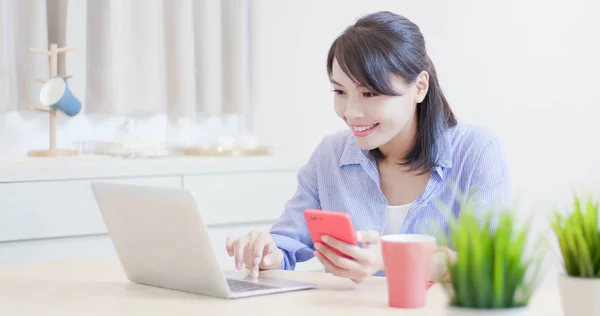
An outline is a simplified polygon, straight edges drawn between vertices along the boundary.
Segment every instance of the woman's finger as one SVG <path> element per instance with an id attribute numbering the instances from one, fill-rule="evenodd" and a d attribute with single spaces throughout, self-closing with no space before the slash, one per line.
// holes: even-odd
<path id="1" fill-rule="evenodd" d="M 351 275 L 351 271 L 338 267 L 334 264 L 326 257 L 319 251 L 315 251 L 315 257 L 319 260 L 326 270 L 327 271 L 332 274 L 339 277 L 343 277 L 352 278 Z"/>
<path id="2" fill-rule="evenodd" d="M 236 268 L 239 270 L 243 270 L 244 254 L 244 249 L 246 248 L 248 240 L 246 236 L 243 236 L 233 241 L 232 246 L 234 252 Z"/>
<path id="3" fill-rule="evenodd" d="M 269 244 L 271 240 L 269 234 L 265 232 L 259 233 L 251 233 L 249 238 L 247 258 L 249 262 L 246 263 L 249 268 L 251 273 L 251 277 L 258 277 L 260 264 L 263 259 L 263 255 L 265 254 L 267 245 Z"/>
<path id="4" fill-rule="evenodd" d="M 271 241 L 271 238 L 268 232 L 262 232 L 258 233 L 254 240 L 254 242 L 250 244 L 251 250 L 251 252 L 257 262 L 256 261 L 257 266 L 264 254 L 266 249 L 265 249 Z"/>
<path id="5" fill-rule="evenodd" d="M 346 243 L 335 238 L 330 236 L 323 236 L 322 239 L 324 244 L 328 245 L 332 248 L 336 249 L 357 261 L 362 263 L 367 262 L 372 262 L 371 254 L 365 251 L 357 246 Z"/>
<path id="6" fill-rule="evenodd" d="M 357 237 L 357 241 L 364 244 L 372 244 L 379 243 L 381 239 L 380 234 L 376 231 L 360 231 L 356 233 Z"/>
<path id="7" fill-rule="evenodd" d="M 317 242 L 314 247 L 333 264 L 338 267 L 348 270 L 358 269 L 360 267 L 356 261 L 343 257 L 336 253 L 331 248 L 324 244 Z"/>
<path id="8" fill-rule="evenodd" d="M 322 242 L 332 248 L 336 249 L 350 257 L 354 257 L 355 254 L 358 249 L 359 251 L 359 247 L 352 245 L 340 240 L 330 236 L 322 236 Z"/>
<path id="9" fill-rule="evenodd" d="M 271 269 L 275 268 L 280 267 L 283 261 L 283 252 L 274 245 L 270 244 L 265 248 L 266 253 L 264 255 L 259 267 L 262 269 Z"/>
<path id="10" fill-rule="evenodd" d="M 232 236 L 227 236 L 226 241 L 226 248 L 227 252 L 230 257 L 234 255 L 234 251 L 233 244 L 236 239 Z"/>
<path id="11" fill-rule="evenodd" d="M 252 249 L 253 248 L 257 238 L 258 238 L 259 234 L 258 232 L 253 231 L 249 233 L 248 232 L 247 238 L 248 236 L 248 244 L 250 249 Z"/>

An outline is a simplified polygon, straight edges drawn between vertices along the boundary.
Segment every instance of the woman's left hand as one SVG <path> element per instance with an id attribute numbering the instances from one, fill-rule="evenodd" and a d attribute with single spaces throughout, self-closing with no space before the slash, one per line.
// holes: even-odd
<path id="1" fill-rule="evenodd" d="M 375 231 L 362 231 L 357 233 L 357 239 L 359 243 L 362 243 L 362 247 L 352 245 L 329 236 L 323 236 L 322 243 L 319 242 L 315 243 L 315 255 L 328 271 L 336 276 L 349 278 L 356 283 L 360 283 L 378 271 L 383 270 L 383 263 L 381 249 L 380 235 Z M 333 249 L 336 249 L 342 253 L 346 254 L 349 258 L 338 255 Z"/>

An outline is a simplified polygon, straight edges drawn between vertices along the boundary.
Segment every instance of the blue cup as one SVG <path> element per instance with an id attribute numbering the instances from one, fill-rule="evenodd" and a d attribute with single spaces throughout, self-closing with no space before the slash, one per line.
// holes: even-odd
<path id="1" fill-rule="evenodd" d="M 69 116 L 74 116 L 78 114 L 82 108 L 81 103 L 71 92 L 65 80 L 61 77 L 55 77 L 45 82 L 40 91 L 40 102 L 45 106 L 54 108 L 64 113 Z"/>

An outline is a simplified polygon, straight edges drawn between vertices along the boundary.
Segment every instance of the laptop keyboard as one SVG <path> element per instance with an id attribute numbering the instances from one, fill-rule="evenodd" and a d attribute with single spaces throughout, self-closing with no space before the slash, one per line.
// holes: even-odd
<path id="1" fill-rule="evenodd" d="M 239 280 L 231 279 L 227 279 L 227 282 L 229 287 L 232 292 L 245 292 L 259 290 L 272 289 L 276 287 L 272 286 L 256 283 Z"/>

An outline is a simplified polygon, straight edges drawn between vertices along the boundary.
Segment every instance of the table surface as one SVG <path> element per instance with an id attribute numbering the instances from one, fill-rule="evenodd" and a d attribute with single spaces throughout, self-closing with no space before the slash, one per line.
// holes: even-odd
<path id="1" fill-rule="evenodd" d="M 397 309 L 388 307 L 386 278 L 374 277 L 359 285 L 345 279 L 321 272 L 268 271 L 264 275 L 316 283 L 317 289 L 229 300 L 215 298 L 136 284 L 127 280 L 118 261 L 109 259 L 71 259 L 66 260 L 0 267 L 0 315 L 147 315 L 267 315 L 287 316 L 300 315 L 306 316 L 313 312 L 330 315 L 444 315 L 447 298 L 440 285 L 435 285 L 429 290 L 426 307 L 419 309 Z M 560 298 L 557 288 L 539 288 L 530 305 L 530 315 L 562 315 Z"/>

